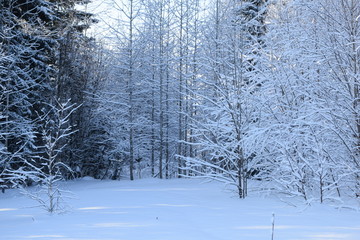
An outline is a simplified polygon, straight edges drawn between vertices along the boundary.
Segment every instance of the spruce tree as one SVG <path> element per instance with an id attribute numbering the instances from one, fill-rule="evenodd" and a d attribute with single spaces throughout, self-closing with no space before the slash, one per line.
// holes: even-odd
<path id="1" fill-rule="evenodd" d="M 1 123 L 3 126 L 0 138 L 3 151 L 2 152 L 6 156 L 2 158 L 1 167 L 0 179 L 8 179 L 6 185 L 11 185 L 8 181 L 10 178 L 15 184 L 16 180 L 11 177 L 11 172 L 15 171 L 26 166 L 26 162 L 31 161 L 32 157 L 36 152 L 38 139 L 36 135 L 39 123 L 36 120 L 37 116 L 36 111 L 38 111 L 46 100 L 46 96 L 49 96 L 50 87 L 49 83 L 54 73 L 54 69 L 51 64 L 53 57 L 52 51 L 55 44 L 47 27 L 54 18 L 51 6 L 48 2 L 39 0 L 27 1 L 15 1 L 5 0 L 1 2 L 0 15 L 0 43 L 2 56 L 0 60 L 0 73 L 2 93 L 1 96 Z"/>

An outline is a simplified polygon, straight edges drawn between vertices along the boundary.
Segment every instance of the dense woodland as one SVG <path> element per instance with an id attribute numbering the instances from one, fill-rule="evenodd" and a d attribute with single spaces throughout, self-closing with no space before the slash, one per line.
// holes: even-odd
<path id="1" fill-rule="evenodd" d="M 99 179 L 137 179 L 147 177 L 165 178 L 188 177 L 209 178 L 235 186 L 241 199 L 247 196 L 248 183 L 261 182 L 261 190 L 322 202 L 360 195 L 360 101 L 359 97 L 360 69 L 360 2 L 355 0 L 122 0 L 109 2 L 112 11 L 108 23 L 102 23 L 92 13 L 80 10 L 75 6 L 89 4 L 88 0 L 0 0 L 0 184 L 3 189 L 35 184 L 51 184 L 56 181 L 89 176 Z M 107 38 L 102 40 L 89 37 L 89 27 L 96 28 L 97 23 L 107 26 Z"/>

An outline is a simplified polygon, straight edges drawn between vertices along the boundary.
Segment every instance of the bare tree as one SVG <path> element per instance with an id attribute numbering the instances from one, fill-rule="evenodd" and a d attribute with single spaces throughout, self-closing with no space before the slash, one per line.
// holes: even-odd
<path id="1" fill-rule="evenodd" d="M 50 110 L 44 113 L 39 114 L 39 121 L 44 122 L 41 133 L 43 145 L 39 149 L 38 156 L 35 156 L 33 160 L 26 162 L 26 168 L 31 169 L 28 171 L 22 171 L 22 168 L 13 172 L 13 176 L 17 178 L 21 178 L 24 182 L 28 180 L 32 180 L 40 184 L 40 190 L 27 189 L 23 188 L 23 193 L 30 198 L 38 202 L 40 207 L 44 208 L 47 212 L 52 213 L 61 212 L 65 210 L 64 205 L 64 194 L 69 193 L 61 189 L 60 185 L 60 181 L 64 180 L 65 172 L 73 173 L 69 166 L 64 163 L 66 159 L 61 159 L 63 151 L 66 146 L 70 136 L 75 132 L 69 124 L 69 119 L 76 109 L 76 107 L 68 101 L 63 104 L 55 100 L 56 106 L 50 105 Z"/>

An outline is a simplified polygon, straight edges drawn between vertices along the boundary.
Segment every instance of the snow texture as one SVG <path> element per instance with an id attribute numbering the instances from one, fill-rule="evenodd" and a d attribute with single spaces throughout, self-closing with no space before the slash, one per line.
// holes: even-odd
<path id="1" fill-rule="evenodd" d="M 40 208 L 29 208 L 34 203 L 20 194 L 17 190 L 8 190 L 5 194 L 1 194 L 0 203 L 0 239 L 7 240 L 37 239 L 52 240 L 198 240 L 262 240 L 271 239 L 272 218 L 274 212 L 275 218 L 274 240 L 360 240 L 360 215 L 357 211 L 346 209 L 337 209 L 324 204 L 313 205 L 309 207 L 294 207 L 273 197 L 260 197 L 253 193 L 246 199 L 238 199 L 235 193 L 227 190 L 217 183 L 202 183 L 198 180 L 187 180 L 183 179 L 167 180 L 150 179 L 131 182 L 127 181 L 101 181 L 90 179 L 67 182 L 66 187 L 76 195 L 75 199 L 67 200 L 73 210 L 61 215 L 49 215 Z M 353 206 L 359 208 L 359 202 Z"/>

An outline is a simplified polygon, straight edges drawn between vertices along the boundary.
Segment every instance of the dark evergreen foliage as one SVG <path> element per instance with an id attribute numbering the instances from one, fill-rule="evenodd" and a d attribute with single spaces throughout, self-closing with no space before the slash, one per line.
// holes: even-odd
<path id="1" fill-rule="evenodd" d="M 0 135 L 0 183 L 7 187 L 17 184 L 17 178 L 33 168 L 41 167 L 44 153 L 42 152 L 43 140 L 40 134 L 46 124 L 40 116 L 46 111 L 48 115 L 46 119 L 56 118 L 49 110 L 60 102 L 65 102 L 71 99 L 71 104 L 78 106 L 77 111 L 73 113 L 66 127 L 78 128 L 77 133 L 70 136 L 68 140 L 64 141 L 68 147 L 58 156 L 58 160 L 78 169 L 83 166 L 80 162 L 86 152 L 85 148 L 89 149 L 84 140 L 89 122 L 95 119 L 88 119 L 86 115 L 90 114 L 87 95 L 88 87 L 95 87 L 90 82 L 95 79 L 90 73 L 88 68 L 94 59 L 90 57 L 90 49 L 96 47 L 94 40 L 85 36 L 83 32 L 88 28 L 90 24 L 96 22 L 89 13 L 76 10 L 74 5 L 88 3 L 88 1 L 76 1 L 12 0 L 1 0 L 0 5 Z M 104 133 L 100 131 L 95 131 L 93 135 Z"/>
<path id="2" fill-rule="evenodd" d="M 50 11 L 47 11 L 49 5 L 46 1 L 2 1 L 0 23 L 1 27 L 0 38 L 0 43 L 2 56 L 0 60 L 1 71 L 0 75 L 2 92 L 1 97 L 0 111 L 2 116 L 1 120 L 3 126 L 0 138 L 3 148 L 2 155 L 5 155 L 1 162 L 1 178 L 7 177 L 11 171 L 24 167 L 26 161 L 29 161 L 36 152 L 38 122 L 36 121 L 37 117 L 37 112 L 47 100 L 47 98 L 50 94 L 50 79 L 54 75 L 55 71 L 52 63 L 54 63 L 53 53 L 56 43 L 48 34 L 44 25 L 53 18 Z"/>

